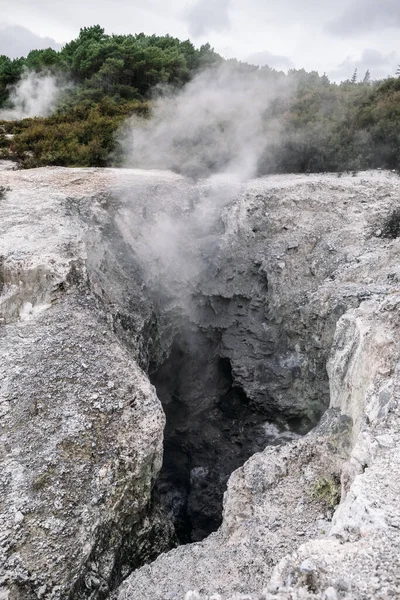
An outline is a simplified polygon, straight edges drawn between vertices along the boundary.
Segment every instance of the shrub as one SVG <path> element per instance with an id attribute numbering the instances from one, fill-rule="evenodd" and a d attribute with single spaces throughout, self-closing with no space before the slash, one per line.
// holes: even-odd
<path id="1" fill-rule="evenodd" d="M 11 129 L 14 135 L 11 145 L 11 156 L 17 159 L 24 168 L 29 168 L 49 165 L 90 167 L 95 166 L 106 166 L 109 161 L 109 156 L 114 152 L 116 144 L 115 134 L 124 119 L 132 114 L 136 114 L 143 117 L 148 115 L 150 111 L 150 103 L 134 101 L 118 105 L 104 97 L 100 104 L 93 106 L 76 106 L 66 111 L 47 118 L 26 119 L 15 123 Z"/>
<path id="2" fill-rule="evenodd" d="M 327 476 L 321 478 L 316 481 L 312 489 L 312 497 L 317 500 L 321 502 L 330 508 L 333 508 L 339 504 L 341 496 L 341 487 L 339 478 L 335 476 Z"/>

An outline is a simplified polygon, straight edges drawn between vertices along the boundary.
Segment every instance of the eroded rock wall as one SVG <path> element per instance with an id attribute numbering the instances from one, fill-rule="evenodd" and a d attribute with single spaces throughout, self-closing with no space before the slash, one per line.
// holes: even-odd
<path id="1" fill-rule="evenodd" d="M 400 541 L 398 497 L 400 488 L 399 449 L 399 307 L 400 297 L 397 292 L 383 299 L 366 302 L 343 317 L 338 325 L 329 365 L 333 405 L 353 419 L 352 450 L 349 460 L 343 465 L 341 477 L 342 500 L 334 515 L 329 536 L 323 540 L 313 540 L 299 547 L 296 552 L 284 558 L 275 569 L 268 587 L 267 599 L 328 598 L 366 598 L 371 599 L 396 598 L 400 593 L 400 570 L 398 550 Z"/>
<path id="2" fill-rule="evenodd" d="M 395 461 L 396 436 L 384 434 L 393 412 L 392 364 L 397 361 L 396 304 L 400 278 L 398 240 L 384 237 L 386 220 L 397 205 L 399 185 L 396 175 L 370 172 L 356 177 L 316 176 L 271 177 L 238 186 L 222 181 L 195 184 L 170 173 L 117 170 L 52 168 L 20 172 L 2 171 L 0 185 L 10 189 L 0 199 L 0 291 L 2 471 L 2 593 L 10 598 L 103 597 L 133 569 L 168 548 L 175 538 L 159 499 L 163 495 L 199 514 L 196 526 L 203 537 L 201 520 L 220 519 L 219 504 L 230 471 L 263 446 L 229 479 L 221 528 L 201 543 L 179 547 L 132 574 L 120 589 L 119 598 L 180 599 L 191 589 L 206 597 L 219 592 L 224 599 L 275 593 L 289 599 L 290 594 L 344 594 L 332 574 L 341 566 L 321 551 L 331 546 L 339 557 L 340 538 L 357 520 L 358 500 L 376 460 L 376 477 Z M 156 383 L 168 417 L 166 440 L 184 456 L 185 491 L 169 478 L 176 474 L 174 455 L 161 483 L 170 489 L 153 491 L 161 465 L 164 415 L 143 368 Z M 397 471 L 393 469 L 386 532 L 395 539 L 396 508 Z M 331 385 L 331 407 L 316 430 L 287 445 L 270 447 L 310 429 L 329 405 Z M 383 537 L 376 525 L 374 535 L 360 526 L 349 550 L 356 554 L 364 536 Z M 384 493 L 376 482 L 362 508 L 367 514 Z M 300 544 L 323 562 L 302 565 Z M 364 588 L 352 581 L 352 566 L 346 583 L 361 599 Z M 340 480 L 343 501 L 331 523 Z M 386 544 L 370 555 L 372 563 Z"/>
<path id="3" fill-rule="evenodd" d="M 324 368 L 329 357 L 331 407 L 317 429 L 302 439 L 281 448 L 269 448 L 256 455 L 230 477 L 224 503 L 223 523 L 219 531 L 200 543 L 178 548 L 134 573 L 122 586 L 118 598 L 181 599 L 191 589 L 195 598 L 211 598 L 214 593 L 230 600 L 245 598 L 379 598 L 398 596 L 397 538 L 395 501 L 400 484 L 397 472 L 397 400 L 392 376 L 399 358 L 397 317 L 399 292 L 399 240 L 382 238 L 383 223 L 397 206 L 398 179 L 387 174 L 379 185 L 372 175 L 338 182 L 332 177 L 297 181 L 280 190 L 272 203 L 261 197 L 239 201 L 227 216 L 235 222 L 234 241 L 226 239 L 225 247 L 237 250 L 232 265 L 221 252 L 221 269 L 230 272 L 230 278 L 216 277 L 209 282 L 209 288 L 222 290 L 218 298 L 228 296 L 225 312 L 210 303 L 214 317 L 228 340 L 235 338 L 238 327 L 246 331 L 242 344 L 252 340 L 259 321 L 269 329 L 280 325 L 270 360 L 277 366 L 267 379 L 268 387 L 280 401 L 278 413 L 299 415 L 299 407 L 323 405 L 329 395 L 328 376 Z M 244 290 L 255 263 L 241 262 L 241 252 L 250 258 L 256 234 L 266 226 L 261 250 L 268 282 L 268 310 L 247 311 L 241 321 L 236 310 L 232 330 L 224 326 L 231 317 L 229 288 Z M 232 354 L 232 369 L 251 399 L 250 392 Z M 243 209 L 254 200 L 257 221 L 251 221 Z M 236 352 L 247 364 L 252 347 Z M 264 222 L 260 217 L 263 204 L 268 206 L 268 218 Z M 340 496 L 342 500 L 332 521 L 333 510 Z M 257 382 L 259 390 L 262 379 L 249 377 L 250 383 Z M 272 396 L 264 389 L 264 400 Z"/>
<path id="4" fill-rule="evenodd" d="M 95 215 L 105 212 L 100 202 L 86 200 L 81 206 L 82 210 L 94 210 L 91 222 L 71 210 L 74 192 L 81 197 L 80 176 L 56 169 L 12 174 L 9 189 L 0 201 L 0 252 L 1 258 L 0 335 L 0 463 L 0 593 L 3 598 L 57 598 L 104 597 L 133 568 L 153 558 L 169 546 L 172 534 L 164 515 L 152 500 L 152 489 L 162 463 L 164 415 L 154 389 L 128 349 L 120 342 L 109 326 L 109 319 L 88 285 L 87 260 L 90 237 L 97 235 L 99 220 Z M 92 171 L 83 175 L 89 198 L 97 193 L 97 175 Z"/>

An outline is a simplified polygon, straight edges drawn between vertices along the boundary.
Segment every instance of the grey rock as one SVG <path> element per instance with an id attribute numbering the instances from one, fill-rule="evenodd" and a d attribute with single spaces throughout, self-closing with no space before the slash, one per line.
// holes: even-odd
<path id="1" fill-rule="evenodd" d="M 317 428 L 302 439 L 255 455 L 231 475 L 224 499 L 223 521 L 219 531 L 202 542 L 178 548 L 132 574 L 120 588 L 119 600 L 138 598 L 159 600 L 167 590 L 182 599 L 188 589 L 198 590 L 202 599 L 214 593 L 231 600 L 247 593 L 253 598 L 307 599 L 345 593 L 335 583 L 346 580 L 349 599 L 378 598 L 398 594 L 398 529 L 387 524 L 399 514 L 393 503 L 400 486 L 397 470 L 398 444 L 395 402 L 398 325 L 399 286 L 386 280 L 399 257 L 399 243 L 367 238 L 368 231 L 377 227 L 390 207 L 383 190 L 398 191 L 399 183 L 383 173 L 340 179 L 340 186 L 327 175 L 324 182 L 315 176 L 312 193 L 303 179 L 293 177 L 271 178 L 252 183 L 246 197 L 237 201 L 237 206 L 246 205 L 246 211 L 229 209 L 227 230 L 235 231 L 235 239 L 225 241 L 224 251 L 235 257 L 235 263 L 226 262 L 218 271 L 218 278 L 198 284 L 203 294 L 207 288 L 233 300 L 237 289 L 254 304 L 255 299 L 267 298 L 265 314 L 260 301 L 251 321 L 240 314 L 250 314 L 240 297 L 233 311 L 242 335 L 228 322 L 224 327 L 222 351 L 231 358 L 235 379 L 259 407 L 268 400 L 272 411 L 301 419 L 302 401 L 305 410 L 314 404 L 315 415 L 329 402 L 330 408 Z M 297 253 L 287 254 L 284 277 L 272 267 L 285 246 L 281 221 L 290 219 L 291 213 L 301 240 Z M 340 482 L 342 503 L 334 510 L 315 491 L 323 481 Z M 266 204 L 268 208 L 268 233 L 261 246 L 245 235 L 255 214 L 259 232 Z M 264 264 L 269 287 L 262 289 L 245 266 L 254 246 L 257 264 Z M 321 533 L 319 525 L 322 506 L 334 519 L 328 530 Z M 375 571 L 388 574 L 386 586 L 376 587 L 372 579 Z M 214 305 L 215 321 L 221 326 L 227 314 Z M 271 351 L 257 324 L 267 323 L 268 340 L 272 340 Z M 255 340 L 253 357 L 239 340 Z M 255 367 L 258 356 L 267 375 L 263 380 Z M 316 567 L 310 572 L 301 572 L 306 560 Z M 268 189 L 274 185 L 279 197 L 279 204 Z M 359 203 L 359 197 L 371 197 L 373 203 Z M 263 195 L 253 200 L 252 185 Z M 348 256 L 359 256 L 359 261 L 349 262 Z M 328 375 L 323 374 L 328 361 Z"/>
<path id="2" fill-rule="evenodd" d="M 87 258 L 86 223 L 68 214 L 67 191 L 60 193 L 60 187 L 68 187 L 72 175 L 56 170 L 25 172 L 6 171 L 12 187 L 1 200 L 0 239 L 0 312 L 3 319 L 0 330 L 0 592 L 4 598 L 64 598 L 71 594 L 76 598 L 103 595 L 128 571 L 169 547 L 171 534 L 165 518 L 157 507 L 151 505 L 152 487 L 161 466 L 164 416 L 154 389 L 129 352 L 107 325 L 107 315 L 88 288 L 85 262 Z M 149 538 L 159 536 L 158 542 L 149 548 Z M 46 176 L 59 178 L 49 186 Z M 93 210 L 100 209 L 94 201 Z"/>
<path id="3" fill-rule="evenodd" d="M 374 236 L 390 212 L 400 183 L 384 172 L 355 176 L 275 176 L 232 188 L 228 182 L 189 182 L 171 173 L 54 168 L 28 171 L 1 170 L 0 187 L 10 189 L 1 198 L 0 245 L 1 449 L 0 594 L 9 599 L 103 597 L 122 579 L 126 579 L 114 596 L 121 600 L 183 598 L 191 590 L 204 599 L 219 594 L 224 600 L 321 598 L 330 590 L 357 600 L 399 595 L 399 497 L 398 345 L 400 288 L 397 277 L 400 242 Z M 159 379 L 184 350 L 189 367 L 179 374 L 184 409 L 165 439 L 183 438 L 195 460 L 187 471 L 192 486 L 186 498 L 170 487 L 169 496 L 214 519 L 228 474 L 251 456 L 228 480 L 221 527 L 205 540 L 163 553 L 171 545 L 171 527 L 152 490 L 161 466 L 164 418 L 159 401 L 143 370 L 149 371 L 158 385 L 167 414 L 173 400 L 169 379 Z M 245 396 L 249 411 L 233 414 L 228 425 L 222 411 L 214 407 L 227 383 Z M 331 505 L 339 486 L 341 499 L 338 507 Z M 225 410 L 232 410 L 232 396 L 227 395 Z M 221 378 L 221 360 L 229 377 Z M 307 561 L 314 566 L 311 571 L 300 567 Z M 328 526 L 321 532 L 321 513 Z M 294 238 L 298 246 L 287 251 Z"/>

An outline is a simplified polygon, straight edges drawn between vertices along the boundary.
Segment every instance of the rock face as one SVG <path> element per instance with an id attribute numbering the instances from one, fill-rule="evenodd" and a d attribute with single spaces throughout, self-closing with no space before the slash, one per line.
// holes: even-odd
<path id="1" fill-rule="evenodd" d="M 206 182 L 191 186 L 177 177 L 173 194 L 164 188 L 154 190 L 152 202 L 145 196 L 133 194 L 122 209 L 119 225 L 126 241 L 133 249 L 145 275 L 148 288 L 159 307 L 160 329 L 175 337 L 167 360 L 159 369 L 161 352 L 150 366 L 151 379 L 155 383 L 167 415 L 165 454 L 160 483 L 165 502 L 183 536 L 183 541 L 203 539 L 207 525 L 219 523 L 223 489 L 230 473 L 254 453 L 287 438 L 287 429 L 303 434 L 315 424 L 329 404 L 329 385 L 326 367 L 337 321 L 345 312 L 375 294 L 379 297 L 397 289 L 397 265 L 391 241 L 381 235 L 392 211 L 398 188 L 396 175 L 367 174 L 359 177 L 271 177 L 235 187 L 225 181 Z M 160 339 L 153 344 L 159 348 L 171 347 L 170 342 Z M 271 436 L 271 420 L 278 428 Z M 131 203 L 135 205 L 133 220 Z"/>
<path id="2" fill-rule="evenodd" d="M 303 545 L 292 555 L 284 558 L 274 570 L 266 598 L 390 598 L 400 596 L 400 566 L 398 550 L 400 541 L 398 497 L 400 484 L 399 421 L 399 296 L 394 293 L 381 300 L 372 300 L 349 312 L 339 322 L 329 364 L 332 398 L 331 403 L 353 419 L 352 452 L 342 471 L 342 501 L 335 513 L 328 538 L 324 540 L 313 540 Z"/>
<path id="3" fill-rule="evenodd" d="M 399 516 L 398 499 L 400 479 L 399 465 L 398 350 L 399 296 L 395 295 L 382 301 L 364 302 L 360 308 L 349 311 L 339 322 L 329 363 L 332 391 L 332 406 L 317 429 L 302 440 L 277 449 L 270 448 L 254 456 L 231 476 L 224 502 L 224 519 L 221 529 L 202 543 L 184 546 L 172 551 L 134 573 L 121 587 L 118 598 L 189 598 L 194 600 L 218 597 L 229 599 L 299 600 L 304 599 L 369 599 L 398 598 L 400 591 L 399 568 Z M 341 495 L 341 502 L 332 516 L 336 494 Z M 188 590 L 199 592 L 185 596 Z"/>
<path id="4" fill-rule="evenodd" d="M 0 594 L 2 598 L 27 598 L 104 597 L 126 572 L 168 547 L 170 534 L 166 521 L 152 504 L 151 490 L 161 465 L 164 416 L 154 388 L 107 324 L 106 314 L 97 303 L 87 283 L 87 224 L 71 214 L 70 205 L 78 185 L 69 174 L 56 171 L 14 174 L 6 183 L 10 189 L 1 197 L 0 248 L 1 261 L 0 332 L 0 463 Z M 98 202 L 88 200 L 91 211 L 102 210 Z M 97 189 L 94 181 L 89 183 L 91 195 Z"/>
<path id="5" fill-rule="evenodd" d="M 356 176 L 275 176 L 241 185 L 222 179 L 193 183 L 168 172 L 54 168 L 0 173 L 0 343 L 2 347 L 0 376 L 1 454 L 0 594 L 7 598 L 106 597 L 134 568 L 149 562 L 174 543 L 171 520 L 181 541 L 204 540 L 175 549 L 133 572 L 114 595 L 120 599 L 182 600 L 191 589 L 193 598 L 280 598 L 384 598 L 399 595 L 396 569 L 398 538 L 396 498 L 399 491 L 396 380 L 398 353 L 399 252 L 397 206 L 400 179 L 389 173 L 367 173 Z M 150 377 L 166 413 L 164 462 L 160 475 L 164 416 Z M 227 484 L 221 528 L 221 502 Z"/>
<path id="6" fill-rule="evenodd" d="M 189 589 L 196 591 L 191 598 L 211 598 L 214 593 L 225 599 L 252 598 L 381 598 L 399 595 L 396 566 L 398 539 L 394 525 L 399 511 L 393 506 L 400 482 L 396 472 L 396 404 L 392 379 L 398 356 L 397 308 L 399 297 L 399 241 L 383 235 L 397 206 L 399 182 L 396 176 L 367 174 L 358 178 L 312 177 L 271 178 L 252 183 L 241 198 L 225 214 L 225 237 L 214 264 L 215 278 L 198 286 L 212 307 L 210 323 L 223 332 L 218 352 L 231 360 L 234 385 L 240 385 L 254 405 L 262 398 L 250 388 L 253 382 L 262 390 L 266 407 L 284 416 L 292 426 L 302 426 L 304 410 L 319 411 L 330 398 L 330 407 L 319 427 L 301 440 L 257 454 L 231 476 L 225 497 L 223 520 L 220 530 L 199 544 L 180 547 L 134 573 L 122 586 L 118 598 L 181 599 Z M 377 476 L 389 477 L 391 492 L 383 499 L 385 484 L 379 486 Z M 259 355 L 269 371 L 263 388 L 262 369 L 255 369 Z M 204 330 L 207 325 L 201 310 L 195 315 Z M 262 274 L 269 285 L 261 292 L 259 287 Z M 242 317 L 235 302 L 241 293 Z M 332 522 L 332 513 L 340 496 L 341 502 Z M 362 567 L 368 545 L 368 566 Z M 324 367 L 329 358 L 329 379 Z"/>

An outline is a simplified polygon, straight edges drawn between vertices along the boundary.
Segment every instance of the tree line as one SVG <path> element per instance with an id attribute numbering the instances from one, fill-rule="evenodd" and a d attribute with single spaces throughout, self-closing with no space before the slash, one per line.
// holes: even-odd
<path id="1" fill-rule="evenodd" d="M 73 84 L 65 90 L 53 115 L 47 118 L 35 118 L 0 123 L 0 157 L 11 157 L 26 167 L 49 165 L 80 166 L 104 166 L 117 159 L 115 133 L 127 117 L 133 114 L 151 118 L 151 100 L 159 87 L 167 85 L 173 91 L 179 89 L 205 68 L 216 68 L 225 62 L 233 64 L 238 71 L 250 72 L 255 70 L 273 84 L 287 82 L 294 91 L 284 99 L 277 100 L 267 105 L 263 118 L 278 124 L 279 134 L 274 141 L 269 143 L 259 162 L 259 174 L 286 172 L 310 172 L 356 170 L 372 168 L 400 169 L 400 76 L 371 82 L 369 70 L 359 82 L 357 72 L 348 80 L 339 84 L 331 82 L 325 74 L 292 69 L 285 73 L 266 67 L 261 68 L 234 60 L 226 61 L 207 44 L 197 49 L 189 40 L 183 41 L 170 36 L 124 35 L 108 35 L 97 25 L 81 29 L 79 36 L 57 51 L 52 49 L 32 50 L 26 57 L 13 59 L 0 55 L 0 108 L 8 107 L 10 91 L 26 72 L 54 74 Z"/>

